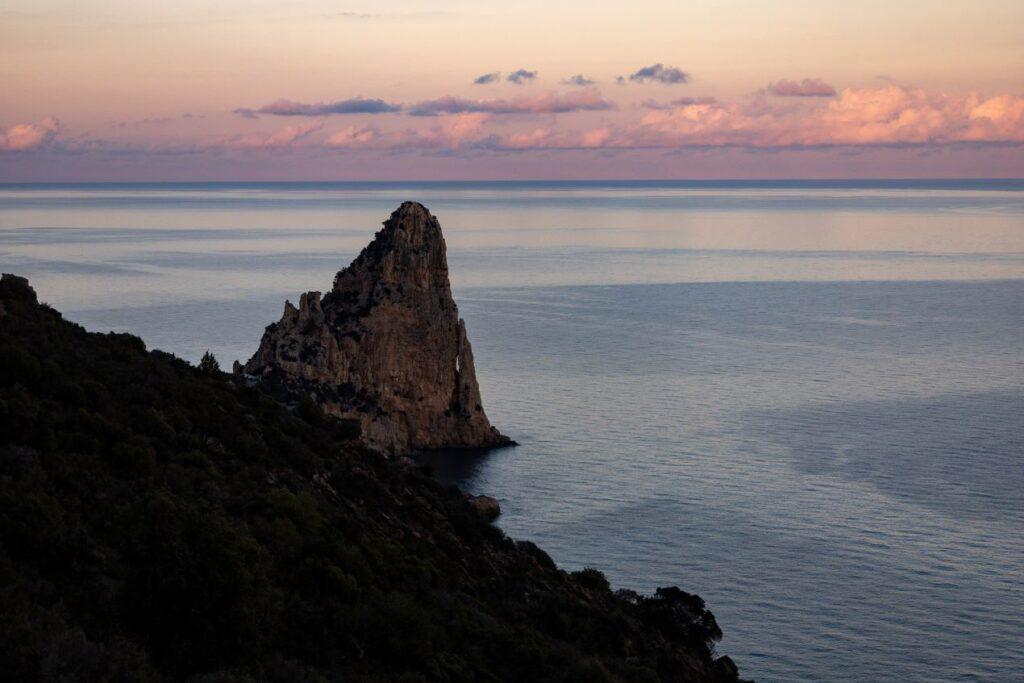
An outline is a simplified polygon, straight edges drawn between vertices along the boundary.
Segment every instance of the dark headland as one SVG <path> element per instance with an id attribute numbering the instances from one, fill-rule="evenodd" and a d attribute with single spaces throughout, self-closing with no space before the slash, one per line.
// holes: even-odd
<path id="1" fill-rule="evenodd" d="M 532 542 L 510 540 L 456 489 L 445 487 L 400 459 L 381 456 L 443 446 L 478 447 L 505 443 L 484 415 L 466 331 L 451 297 L 440 227 L 421 205 L 406 203 L 321 300 L 310 293 L 267 330 L 256 356 L 231 376 L 207 362 L 199 369 L 128 334 L 90 334 L 38 300 L 26 279 L 4 274 L 0 286 L 0 671 L 7 680 L 192 680 L 201 681 L 392 680 L 737 681 L 733 662 L 713 652 L 722 632 L 700 598 L 672 586 L 649 596 L 611 589 L 599 570 L 565 572 Z"/>

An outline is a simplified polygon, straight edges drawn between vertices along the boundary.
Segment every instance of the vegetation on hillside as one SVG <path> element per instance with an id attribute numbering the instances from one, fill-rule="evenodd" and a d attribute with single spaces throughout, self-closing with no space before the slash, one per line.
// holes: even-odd
<path id="1" fill-rule="evenodd" d="M 735 680 L 735 669 L 727 658 L 713 659 L 712 644 L 722 633 L 700 599 L 672 587 L 647 598 L 628 592 L 613 593 L 600 571 L 563 572 L 533 543 L 512 541 L 476 514 L 458 490 L 444 487 L 417 470 L 393 464 L 355 444 L 349 427 L 308 408 L 290 412 L 257 389 L 240 385 L 207 363 L 203 371 L 160 351 L 147 352 L 141 339 L 125 334 L 91 334 L 39 303 L 25 280 L 5 276 L 0 285 L 0 669 L 7 680 L 626 680 Z"/>

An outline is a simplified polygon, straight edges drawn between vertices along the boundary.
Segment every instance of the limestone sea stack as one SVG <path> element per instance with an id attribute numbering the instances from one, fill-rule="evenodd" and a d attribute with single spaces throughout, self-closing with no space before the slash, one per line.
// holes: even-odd
<path id="1" fill-rule="evenodd" d="M 348 267 L 337 273 L 331 291 L 321 298 L 320 291 L 301 294 L 298 309 L 287 301 L 281 321 L 267 327 L 255 356 L 235 371 L 256 377 L 272 392 L 293 403 L 309 397 L 327 414 L 358 422 L 362 440 L 370 447 L 397 456 L 421 450 L 448 448 L 488 448 L 512 443 L 491 425 L 483 409 L 470 343 L 451 293 L 444 239 L 437 219 L 420 203 L 406 201 L 390 216 L 373 240 Z"/>

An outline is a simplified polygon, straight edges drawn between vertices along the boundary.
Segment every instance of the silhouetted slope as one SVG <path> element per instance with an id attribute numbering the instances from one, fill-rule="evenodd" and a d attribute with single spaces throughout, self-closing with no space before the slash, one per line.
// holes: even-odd
<path id="1" fill-rule="evenodd" d="M 291 413 L 256 389 L 239 386 L 222 373 L 207 374 L 163 352 L 147 352 L 138 337 L 88 333 L 37 302 L 26 281 L 4 275 L 0 288 L 0 674 L 6 680 L 124 680 L 201 678 L 205 680 L 736 680 L 730 661 L 714 660 L 707 645 L 721 633 L 697 597 L 670 588 L 651 598 L 612 593 L 599 571 L 565 573 L 531 543 L 515 543 L 480 518 L 457 490 L 445 488 L 415 470 L 402 468 L 352 443 L 341 421 L 323 417 L 310 402 Z"/>

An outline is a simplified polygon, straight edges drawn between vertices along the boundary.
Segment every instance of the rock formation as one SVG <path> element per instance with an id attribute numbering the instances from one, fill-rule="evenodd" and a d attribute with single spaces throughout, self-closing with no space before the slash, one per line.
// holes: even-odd
<path id="1" fill-rule="evenodd" d="M 440 448 L 486 448 L 511 443 L 491 425 L 483 409 L 465 324 L 451 295 L 444 239 L 438 221 L 419 203 L 405 202 L 395 211 L 361 254 L 335 277 L 332 290 L 321 299 L 319 291 L 302 294 L 297 308 L 287 301 L 281 321 L 267 327 L 257 352 L 244 366 L 236 365 L 236 371 L 255 376 L 269 389 L 294 403 L 308 396 L 327 414 L 358 422 L 366 445 L 393 454 Z"/>
<path id="2" fill-rule="evenodd" d="M 492 521 L 499 517 L 501 513 L 499 501 L 491 496 L 466 494 L 466 499 L 475 510 L 488 521 Z"/>

